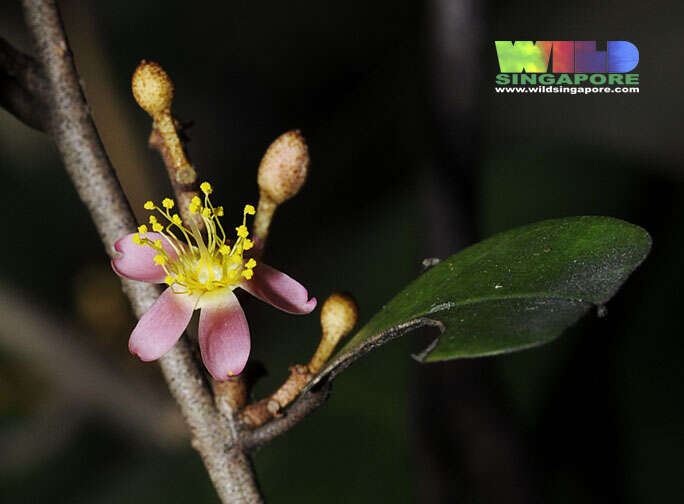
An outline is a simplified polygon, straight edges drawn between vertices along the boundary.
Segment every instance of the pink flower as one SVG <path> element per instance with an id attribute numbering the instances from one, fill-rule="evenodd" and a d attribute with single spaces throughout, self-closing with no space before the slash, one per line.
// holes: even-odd
<path id="1" fill-rule="evenodd" d="M 148 201 L 144 208 L 157 211 L 169 222 L 163 227 L 154 215 L 149 218 L 153 231 L 149 233 L 146 225 L 140 226 L 138 232 L 119 239 L 114 246 L 119 255 L 111 261 L 113 270 L 122 277 L 153 283 L 166 283 L 170 285 L 139 321 L 130 336 L 129 349 L 144 361 L 156 360 L 165 354 L 174 345 L 186 328 L 195 309 L 201 309 L 199 324 L 199 345 L 204 364 L 213 377 L 220 381 L 243 372 L 250 350 L 249 328 L 243 311 L 233 291 L 238 287 L 283 311 L 293 314 L 308 314 L 316 307 L 316 298 L 309 299 L 307 290 L 298 282 L 281 272 L 244 255 L 254 244 L 248 237 L 245 221 L 247 215 L 255 214 L 252 205 L 245 206 L 242 225 L 236 228 L 237 238 L 232 244 L 227 240 L 219 219 L 223 214 L 223 207 L 213 207 L 208 199 L 212 187 L 206 182 L 201 186 L 205 195 L 204 206 L 197 196 L 190 205 L 191 213 L 201 216 L 208 234 L 204 238 L 193 221 L 185 225 L 178 215 L 169 213 L 175 204 L 168 197 L 162 201 L 163 209 Z"/>

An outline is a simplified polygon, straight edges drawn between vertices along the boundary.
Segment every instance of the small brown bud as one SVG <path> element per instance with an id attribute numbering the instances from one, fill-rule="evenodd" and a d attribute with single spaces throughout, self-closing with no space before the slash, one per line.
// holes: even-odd
<path id="1" fill-rule="evenodd" d="M 151 116 L 154 122 L 153 132 L 150 138 L 150 145 L 158 149 L 166 164 L 173 185 L 192 185 L 198 176 L 188 160 L 178 135 L 176 122 L 171 113 L 171 107 L 174 91 L 173 82 L 159 63 L 143 60 L 139 65 L 134 73 L 132 80 L 132 92 L 139 106 Z M 182 206 L 181 211 L 185 219 L 194 220 L 187 212 L 187 206 Z M 189 195 L 190 199 L 194 195 Z"/>
<path id="2" fill-rule="evenodd" d="M 142 60 L 134 73 L 132 80 L 132 92 L 139 106 L 154 118 L 161 113 L 170 111 L 174 89 L 173 84 L 169 76 L 158 63 Z"/>
<path id="3" fill-rule="evenodd" d="M 260 163 L 257 182 L 261 190 L 267 194 L 277 206 L 298 193 L 306 180 L 310 160 L 307 145 L 299 130 L 292 130 L 281 135 L 269 146 Z"/>
<path id="4" fill-rule="evenodd" d="M 353 328 L 356 323 L 358 316 L 358 307 L 355 301 L 349 293 L 333 293 L 325 302 L 322 307 L 320 317 L 322 327 L 325 337 L 332 339 L 336 339 L 336 343 Z"/>
<path id="5" fill-rule="evenodd" d="M 317 373 L 323 365 L 328 359 L 341 339 L 352 330 L 358 319 L 358 308 L 357 304 L 351 295 L 347 293 L 333 293 L 325 302 L 322 307 L 320 317 L 322 329 L 322 338 L 317 350 L 308 366 L 311 373 Z"/>

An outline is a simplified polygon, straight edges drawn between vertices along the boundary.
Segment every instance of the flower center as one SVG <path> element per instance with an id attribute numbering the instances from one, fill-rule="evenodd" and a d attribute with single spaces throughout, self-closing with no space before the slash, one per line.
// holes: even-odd
<path id="1" fill-rule="evenodd" d="M 242 224 L 236 228 L 237 238 L 231 243 L 228 239 L 219 218 L 224 215 L 223 207 L 213 207 L 209 197 L 213 190 L 208 181 L 199 185 L 204 195 L 204 202 L 197 195 L 192 199 L 189 209 L 192 215 L 199 214 L 206 228 L 206 240 L 192 218 L 186 225 L 177 213 L 170 214 L 176 203 L 169 198 L 165 198 L 160 207 L 148 200 L 143 207 L 148 210 L 155 210 L 166 222 L 164 226 L 154 214 L 149 217 L 149 222 L 154 232 L 161 234 L 161 239 L 150 239 L 147 225 L 139 225 L 138 232 L 132 238 L 137 245 L 151 247 L 158 252 L 153 261 L 166 272 L 165 282 L 172 287 L 175 293 L 195 293 L 200 295 L 215 290 L 228 287 L 233 288 L 246 279 L 251 279 L 256 262 L 252 257 L 245 261 L 244 252 L 254 246 L 246 226 L 246 216 L 255 214 L 255 209 L 251 204 L 244 207 Z M 176 252 L 176 257 L 173 257 L 164 249 L 162 239 Z"/>

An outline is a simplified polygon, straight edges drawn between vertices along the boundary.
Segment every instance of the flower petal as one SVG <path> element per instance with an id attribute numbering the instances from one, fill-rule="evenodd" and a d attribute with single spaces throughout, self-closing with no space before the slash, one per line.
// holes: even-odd
<path id="1" fill-rule="evenodd" d="M 258 264 L 254 270 L 253 279 L 244 281 L 240 286 L 254 296 L 285 312 L 293 314 L 307 314 L 314 310 L 317 303 L 316 298 L 309 299 L 307 289 L 287 275 L 265 264 Z"/>
<path id="2" fill-rule="evenodd" d="M 195 307 L 197 298 L 186 294 L 175 294 L 170 286 L 161 295 L 139 321 L 132 333 L 129 340 L 129 350 L 143 361 L 149 361 L 157 359 L 164 355 L 174 345 L 188 325 Z"/>
<path id="3" fill-rule="evenodd" d="M 132 241 L 133 234 L 129 234 L 117 240 L 114 245 L 114 249 L 120 254 L 111 260 L 111 265 L 114 271 L 120 276 L 135 280 L 143 281 L 153 283 L 163 283 L 166 275 L 162 267 L 155 264 L 153 258 L 159 253 L 151 247 L 137 245 Z M 178 256 L 167 240 L 160 233 L 149 232 L 144 235 L 152 241 L 159 239 L 162 241 L 162 247 L 166 251 L 170 258 L 174 259 Z"/>
<path id="4" fill-rule="evenodd" d="M 212 297 L 208 300 L 203 297 L 199 323 L 199 344 L 203 361 L 210 374 L 216 379 L 222 381 L 241 373 L 245 366 L 250 352 L 250 336 L 248 324 L 243 311 L 234 293 L 229 289 L 224 289 L 219 292 L 209 294 Z"/>

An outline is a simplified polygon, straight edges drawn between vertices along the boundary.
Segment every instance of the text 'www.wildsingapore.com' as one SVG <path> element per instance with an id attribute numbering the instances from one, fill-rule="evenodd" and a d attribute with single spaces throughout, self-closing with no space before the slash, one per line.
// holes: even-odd
<path id="1" fill-rule="evenodd" d="M 522 87 L 515 86 L 511 87 L 495 87 L 495 92 L 501 94 L 568 94 L 572 95 L 605 94 L 630 94 L 639 93 L 639 87 L 610 87 L 606 86 L 584 87 L 554 86 L 534 86 Z"/>
<path id="2" fill-rule="evenodd" d="M 602 94 L 639 94 L 639 73 L 630 73 L 637 67 L 639 60 L 639 51 L 635 44 L 627 41 L 606 41 L 606 50 L 597 50 L 597 41 L 495 41 L 500 73 L 496 75 L 494 90 L 499 94 L 562 94 L 579 95 Z"/>

